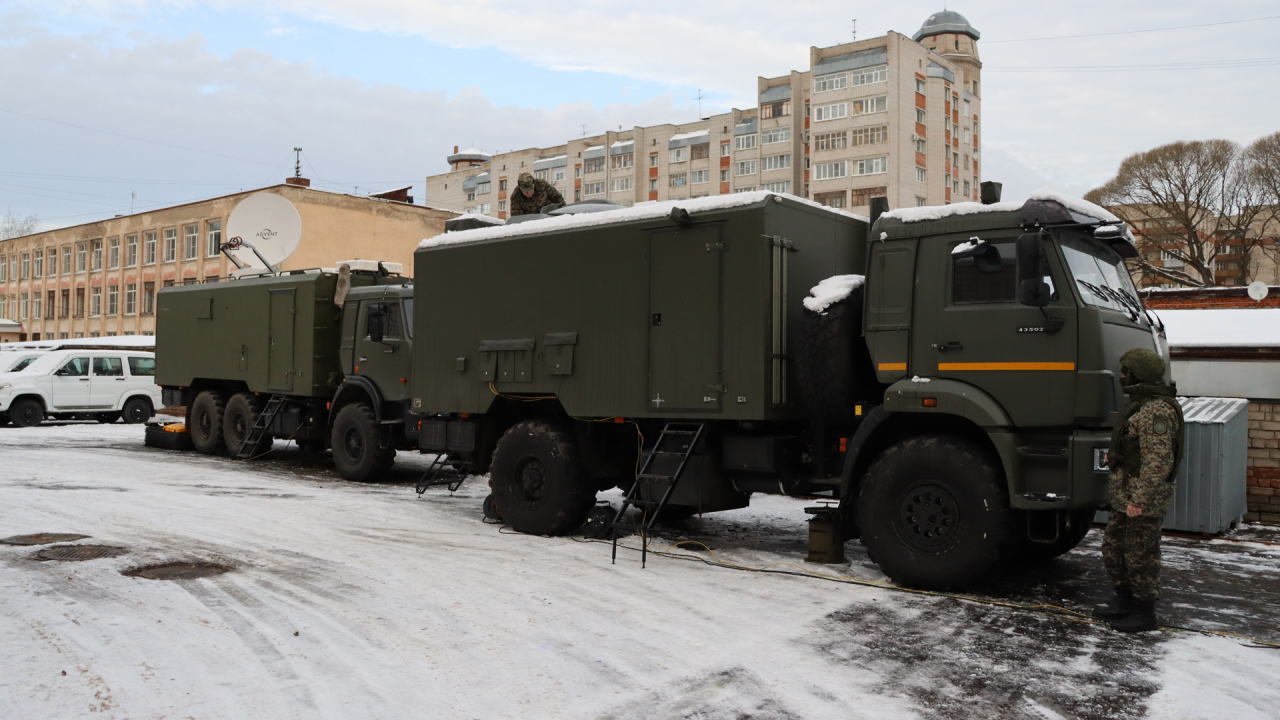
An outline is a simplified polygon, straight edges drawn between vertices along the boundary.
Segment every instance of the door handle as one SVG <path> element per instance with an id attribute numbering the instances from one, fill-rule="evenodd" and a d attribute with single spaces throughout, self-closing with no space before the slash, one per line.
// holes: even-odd
<path id="1" fill-rule="evenodd" d="M 359 357 L 358 360 L 359 362 L 363 362 L 367 361 L 368 358 L 366 357 Z"/>
<path id="2" fill-rule="evenodd" d="M 124 381 L 127 379 L 123 377 L 118 377 L 114 379 L 117 381 Z"/>
<path id="3" fill-rule="evenodd" d="M 91 379 L 87 377 L 82 377 L 78 379 L 80 380 L 79 381 L 83 382 L 87 382 Z"/>
<path id="4" fill-rule="evenodd" d="M 933 344 L 933 347 L 937 349 L 940 352 L 946 352 L 950 350 L 962 350 L 963 346 L 960 342 L 954 341 L 949 341 L 941 344 Z"/>

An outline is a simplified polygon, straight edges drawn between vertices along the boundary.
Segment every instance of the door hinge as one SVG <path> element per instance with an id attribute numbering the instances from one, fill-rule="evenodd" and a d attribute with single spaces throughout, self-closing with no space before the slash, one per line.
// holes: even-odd
<path id="1" fill-rule="evenodd" d="M 792 252 L 797 252 L 798 250 L 790 240 L 781 236 L 771 235 L 763 235 L 761 236 L 771 240 L 773 246 L 780 247 Z"/>
<path id="2" fill-rule="evenodd" d="M 706 243 L 706 251 L 710 252 L 714 250 L 715 251 L 725 252 L 725 246 L 723 242 L 717 242 L 715 243 Z"/>
<path id="3" fill-rule="evenodd" d="M 705 389 L 709 392 L 717 392 L 722 393 L 727 392 L 727 385 L 723 384 L 715 384 L 713 385 L 707 385 Z"/>

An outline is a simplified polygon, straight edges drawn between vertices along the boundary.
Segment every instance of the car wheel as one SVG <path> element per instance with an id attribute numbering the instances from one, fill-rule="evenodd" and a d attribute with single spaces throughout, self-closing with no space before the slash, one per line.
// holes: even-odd
<path id="1" fill-rule="evenodd" d="M 103 412 L 101 413 L 96 413 L 94 417 L 99 423 L 106 424 L 110 424 L 114 423 L 121 418 L 121 412 Z"/>
<path id="2" fill-rule="evenodd" d="M 223 437 L 225 404 L 221 395 L 215 391 L 207 390 L 199 393 L 191 403 L 187 413 L 186 425 L 191 437 L 194 449 L 198 452 L 209 455 L 216 454 L 224 449 Z"/>
<path id="3" fill-rule="evenodd" d="M 30 427 L 38 425 L 44 420 L 45 415 L 43 406 L 39 401 L 29 398 L 24 398 L 11 403 L 9 414 L 10 420 L 15 427 Z"/>
<path id="4" fill-rule="evenodd" d="M 506 431 L 495 448 L 490 470 L 490 485 L 496 506 L 501 508 L 502 519 L 518 532 L 537 535 L 557 535 L 572 532 L 582 525 L 594 503 L 596 491 L 582 469 L 577 446 L 571 434 L 544 420 L 528 420 L 516 424 Z"/>
<path id="5" fill-rule="evenodd" d="M 395 455 L 395 448 L 380 448 L 379 427 L 372 409 L 364 403 L 353 403 L 343 407 L 335 416 L 330 444 L 335 464 L 341 477 L 358 482 L 374 481 L 393 466 Z"/>
<path id="6" fill-rule="evenodd" d="M 123 408 L 121 413 L 125 423 L 130 424 L 140 424 L 151 418 L 154 414 L 150 400 L 143 397 L 134 397 L 127 401 Z"/>
<path id="7" fill-rule="evenodd" d="M 227 402 L 223 417 L 223 438 L 228 455 L 234 458 L 239 457 L 263 407 L 256 397 L 248 393 L 237 393 Z M 273 439 L 270 433 L 266 433 L 248 453 L 252 457 L 262 454 L 270 448 Z"/>

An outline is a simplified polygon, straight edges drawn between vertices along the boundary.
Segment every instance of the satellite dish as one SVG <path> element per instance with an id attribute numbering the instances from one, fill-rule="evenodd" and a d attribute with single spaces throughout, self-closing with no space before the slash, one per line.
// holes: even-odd
<path id="1" fill-rule="evenodd" d="M 264 272 L 272 269 L 263 266 L 263 260 L 277 268 L 297 250 L 301 237 L 301 218 L 295 206 L 286 198 L 270 192 L 258 192 L 245 198 L 235 206 L 228 219 L 226 231 L 226 250 L 249 272 Z"/>
<path id="2" fill-rule="evenodd" d="M 1268 296 L 1269 292 L 1269 288 L 1267 284 L 1261 281 L 1255 281 L 1248 286 L 1247 291 L 1250 298 L 1256 301 L 1260 302 Z"/>

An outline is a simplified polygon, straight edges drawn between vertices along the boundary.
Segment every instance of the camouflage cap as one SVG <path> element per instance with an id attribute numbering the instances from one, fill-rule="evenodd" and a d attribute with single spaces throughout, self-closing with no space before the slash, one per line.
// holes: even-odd
<path id="1" fill-rule="evenodd" d="M 518 187 L 524 190 L 532 190 L 535 184 L 535 178 L 529 173 L 520 173 L 517 183 Z"/>
<path id="2" fill-rule="evenodd" d="M 1136 348 L 1128 351 L 1121 356 L 1121 363 L 1122 369 L 1127 369 L 1132 376 L 1138 380 L 1148 383 L 1154 383 L 1163 381 L 1165 370 L 1165 362 L 1159 355 L 1151 350 L 1143 348 Z"/>

